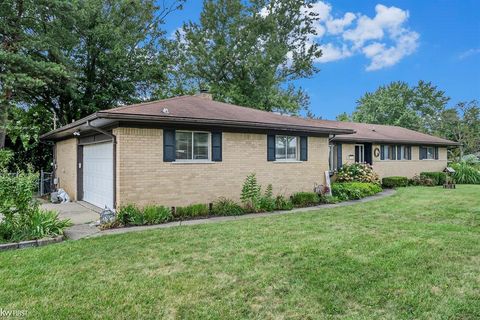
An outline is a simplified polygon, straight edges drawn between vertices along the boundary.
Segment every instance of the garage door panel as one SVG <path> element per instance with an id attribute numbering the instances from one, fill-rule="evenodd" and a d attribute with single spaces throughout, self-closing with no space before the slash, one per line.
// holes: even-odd
<path id="1" fill-rule="evenodd" d="M 102 208 L 106 207 L 113 208 L 113 143 L 99 143 L 101 144 L 85 145 L 83 152 L 83 200 Z"/>

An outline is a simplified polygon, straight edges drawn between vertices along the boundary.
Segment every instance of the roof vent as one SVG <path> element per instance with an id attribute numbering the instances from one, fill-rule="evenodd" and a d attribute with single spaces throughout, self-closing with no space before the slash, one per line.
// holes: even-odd
<path id="1" fill-rule="evenodd" d="M 169 112 L 168 108 L 163 108 L 162 113 L 165 114 L 169 114 Z"/>

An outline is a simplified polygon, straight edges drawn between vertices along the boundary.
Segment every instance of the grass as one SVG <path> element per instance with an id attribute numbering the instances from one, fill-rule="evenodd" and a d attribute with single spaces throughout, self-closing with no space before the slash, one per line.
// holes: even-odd
<path id="1" fill-rule="evenodd" d="M 480 186 L 459 185 L 454 191 L 440 188 L 411 187 L 398 190 L 396 195 L 380 200 L 348 207 L 214 224 L 180 227 L 66 242 L 46 247 L 0 253 L 0 308 L 27 310 L 29 318 L 85 319 L 93 318 L 122 319 L 140 318 L 231 319 L 247 318 L 268 319 L 335 319 L 339 318 L 358 319 L 480 319 Z"/>

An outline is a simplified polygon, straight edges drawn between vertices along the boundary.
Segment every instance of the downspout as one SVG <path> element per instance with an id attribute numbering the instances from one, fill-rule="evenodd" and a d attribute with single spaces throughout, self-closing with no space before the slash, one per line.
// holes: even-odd
<path id="1" fill-rule="evenodd" d="M 111 137 L 113 145 L 113 204 L 114 208 L 111 209 L 115 210 L 116 208 L 116 179 L 117 181 L 116 173 L 116 169 L 117 147 L 117 137 L 112 133 L 106 131 L 100 128 L 91 125 L 90 120 L 87 120 L 87 121 L 86 125 L 91 129 L 107 136 Z"/>

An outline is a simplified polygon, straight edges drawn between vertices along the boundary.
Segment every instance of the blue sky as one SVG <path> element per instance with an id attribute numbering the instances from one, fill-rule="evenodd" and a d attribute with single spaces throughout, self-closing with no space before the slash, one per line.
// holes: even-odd
<path id="1" fill-rule="evenodd" d="M 412 85 L 421 80 L 431 81 L 452 98 L 450 104 L 465 100 L 480 99 L 480 0 L 446 0 L 352 1 L 342 0 L 340 1 L 319 1 L 313 10 L 320 15 L 321 20 L 318 25 L 319 36 L 312 39 L 324 47 L 324 56 L 316 65 L 322 70 L 312 78 L 299 80 L 296 84 L 304 88 L 311 98 L 311 111 L 325 119 L 333 119 L 340 113 L 353 111 L 357 101 L 365 92 L 374 91 L 377 87 L 398 80 L 405 81 Z M 202 0 L 187 0 L 183 10 L 172 14 L 167 18 L 166 25 L 168 32 L 172 32 L 181 26 L 184 21 L 197 21 L 202 7 Z"/>

